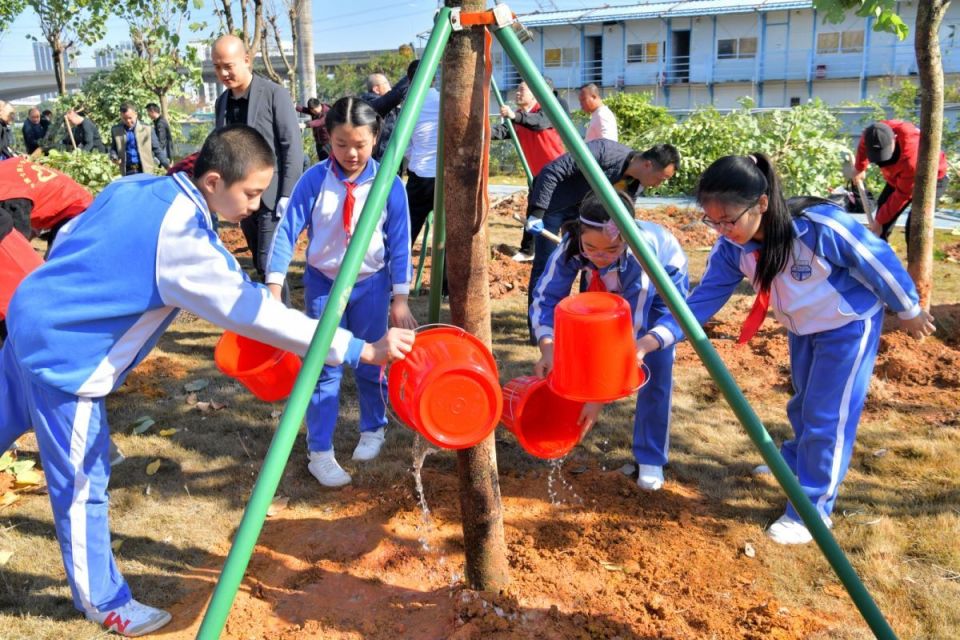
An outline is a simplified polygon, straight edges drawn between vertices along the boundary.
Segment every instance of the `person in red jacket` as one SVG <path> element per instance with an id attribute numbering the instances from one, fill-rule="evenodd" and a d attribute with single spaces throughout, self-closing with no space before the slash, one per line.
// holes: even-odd
<path id="1" fill-rule="evenodd" d="M 566 152 L 559 135 L 541 108 L 536 98 L 525 82 L 520 81 L 516 90 L 516 112 L 505 104 L 501 109 L 501 116 L 512 121 L 521 148 L 526 159 L 532 175 L 534 179 L 546 165 Z M 519 251 L 513 256 L 514 260 L 521 262 L 532 261 L 534 240 L 530 232 L 524 231 Z M 491 127 L 491 139 L 497 140 L 510 138 L 509 130 L 505 122 Z"/>
<path id="2" fill-rule="evenodd" d="M 875 221 L 870 231 L 886 240 L 896 221 L 912 200 L 919 144 L 920 130 L 913 123 L 897 120 L 887 120 L 873 123 L 865 128 L 859 142 L 855 164 L 856 175 L 854 179 L 862 181 L 868 165 L 872 162 L 880 168 L 886 184 L 877 201 L 877 209 L 874 216 Z M 945 155 L 941 150 L 937 175 L 937 198 L 943 195 L 947 184 L 947 167 Z M 909 243 L 909 213 L 905 232 Z"/>

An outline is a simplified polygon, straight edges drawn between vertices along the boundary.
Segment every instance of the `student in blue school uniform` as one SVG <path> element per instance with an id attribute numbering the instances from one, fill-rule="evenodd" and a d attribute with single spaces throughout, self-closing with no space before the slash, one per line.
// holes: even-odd
<path id="1" fill-rule="evenodd" d="M 765 155 L 758 153 L 747 156 L 725 156 L 714 162 L 700 178 L 696 196 L 705 213 L 703 221 L 721 234 L 710 255 L 701 282 L 686 300 L 699 323 L 704 324 L 725 304 L 745 276 L 759 294 L 741 332 L 740 343 L 746 343 L 759 328 L 771 302 L 774 315 L 787 329 L 794 393 L 786 409 L 795 436 L 782 444 L 781 453 L 828 527 L 841 481 L 846 473 L 877 352 L 885 305 L 899 316 L 902 329 L 918 339 L 934 332 L 933 318 L 920 308 L 914 284 L 891 249 L 831 202 L 813 198 L 785 201 L 774 167 Z M 781 544 L 805 544 L 813 538 L 790 503 L 784 514 L 767 529 L 767 536 Z M 668 316 L 638 341 L 638 356 L 648 357 L 684 337 L 674 317 Z"/>
<path id="2" fill-rule="evenodd" d="M 326 123 L 330 136 L 332 156 L 309 169 L 297 183 L 275 237 L 267 274 L 268 287 L 279 297 L 297 239 L 305 228 L 309 239 L 304 276 L 306 313 L 312 318 L 320 317 L 380 165 L 371 158 L 382 120 L 368 103 L 351 97 L 339 99 L 326 114 Z M 393 326 L 412 329 L 418 326 L 407 305 L 412 269 L 410 254 L 409 212 L 404 185 L 396 176 L 340 323 L 359 337 L 384 334 L 389 320 Z M 306 414 L 309 470 L 323 486 L 338 487 L 351 483 L 351 476 L 338 464 L 333 447 L 333 436 L 339 411 L 339 393 L 343 366 L 330 364 L 323 369 Z M 377 457 L 384 440 L 386 420 L 386 384 L 379 367 L 361 365 L 354 369 L 360 405 L 360 440 L 353 453 L 353 460 L 368 461 Z"/>
<path id="3" fill-rule="evenodd" d="M 121 385 L 131 370 L 147 356 L 181 308 L 250 338 L 305 355 L 318 322 L 275 301 L 264 286 L 252 283 L 212 230 L 211 211 L 234 223 L 256 211 L 273 172 L 274 155 L 260 134 L 245 125 L 232 125 L 212 133 L 205 142 L 197 160 L 193 180 L 181 172 L 171 177 L 135 176 L 110 184 L 84 213 L 63 226 L 47 262 L 30 274 L 19 286 L 10 304 L 9 338 L 0 351 L 0 452 L 30 427 L 34 428 L 53 510 L 56 532 L 75 606 L 91 620 L 122 636 L 142 636 L 164 626 L 171 619 L 170 613 L 138 602 L 118 569 L 110 543 L 107 486 L 110 478 L 109 439 L 105 397 Z M 410 352 L 414 332 L 395 329 L 371 345 L 340 329 L 335 337 L 326 362 L 382 363 Z"/>
<path id="4" fill-rule="evenodd" d="M 553 366 L 553 319 L 555 306 L 569 294 L 574 281 L 581 271 L 588 272 L 588 291 L 607 291 L 618 294 L 628 301 L 633 312 L 635 335 L 640 336 L 667 314 L 667 307 L 599 199 L 592 192 L 580 205 L 577 218 L 563 226 L 563 241 L 548 258 L 544 272 L 535 289 L 530 310 L 531 324 L 541 352 L 541 358 L 535 365 L 535 375 L 545 378 Z M 650 381 L 638 391 L 634 422 L 633 450 L 638 466 L 638 487 L 650 491 L 659 490 L 663 484 L 663 467 L 667 461 L 673 375 L 674 351 L 672 346 L 647 356 L 646 363 L 650 371 Z M 675 237 L 657 223 L 637 220 L 636 225 L 681 294 L 685 296 L 689 288 L 687 259 Z M 585 431 L 593 425 L 603 404 L 587 403 L 579 420 Z M 633 201 L 626 193 L 617 192 L 629 212 L 633 210 Z"/>

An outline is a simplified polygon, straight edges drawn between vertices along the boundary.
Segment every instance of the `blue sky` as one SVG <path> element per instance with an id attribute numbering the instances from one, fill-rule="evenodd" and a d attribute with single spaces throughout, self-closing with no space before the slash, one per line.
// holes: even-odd
<path id="1" fill-rule="evenodd" d="M 429 30 L 437 4 L 436 0 L 405 0 L 386 2 L 382 0 L 357 0 L 341 3 L 313 1 L 314 46 L 316 53 L 371 49 L 393 48 L 405 43 L 421 44 L 416 35 Z M 35 14 L 28 12 L 19 17 L 0 38 L 0 56 L 5 71 L 34 70 L 34 62 L 31 41 L 26 37 L 32 34 L 42 39 Z M 538 10 L 569 9 L 603 6 L 604 0 L 515 0 L 507 3 L 516 13 L 526 13 Z M 80 66 L 93 66 L 92 51 L 105 45 L 114 45 L 128 40 L 128 28 L 121 19 L 113 18 L 108 23 L 108 36 L 98 46 L 85 48 L 80 58 Z M 205 2 L 205 8 L 195 13 L 192 19 L 207 22 L 207 28 L 199 35 L 206 36 L 218 30 L 218 24 L 211 11 L 212 2 Z M 282 2 L 274 0 L 274 4 L 282 10 Z"/>

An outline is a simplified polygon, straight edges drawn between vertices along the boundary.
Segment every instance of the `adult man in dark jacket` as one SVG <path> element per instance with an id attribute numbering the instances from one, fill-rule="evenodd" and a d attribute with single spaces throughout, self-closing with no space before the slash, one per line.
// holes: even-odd
<path id="1" fill-rule="evenodd" d="M 379 162 L 382 158 L 396 124 L 400 108 L 399 106 L 404 99 L 409 87 L 409 78 L 405 77 L 398 82 L 396 86 L 392 88 L 386 76 L 380 73 L 375 73 L 367 77 L 367 91 L 358 97 L 371 106 L 383 119 L 381 129 L 372 156 Z"/>
<path id="2" fill-rule="evenodd" d="M 28 118 L 23 127 L 23 135 L 26 152 L 31 155 L 40 145 L 40 142 L 45 135 L 46 131 L 41 122 L 41 114 L 38 108 L 31 108 L 28 113 Z"/>
<path id="3" fill-rule="evenodd" d="M 153 127 L 158 140 L 160 149 L 164 152 L 172 165 L 173 162 L 173 143 L 171 129 L 167 119 L 163 117 L 160 107 L 155 103 L 150 103 L 146 105 L 147 113 L 153 123 Z"/>
<path id="4" fill-rule="evenodd" d="M 537 235 L 528 293 L 528 307 L 532 300 L 532 294 L 549 256 L 556 245 L 539 235 L 539 231 L 546 229 L 557 234 L 562 224 L 576 218 L 580 202 L 591 191 L 591 187 L 571 154 L 566 153 L 546 165 L 536 177 L 528 201 L 526 229 Z M 679 152 L 670 144 L 658 144 L 643 152 L 636 151 L 625 145 L 602 138 L 585 144 L 610 182 L 633 198 L 645 188 L 658 186 L 673 176 L 680 163 Z M 536 343 L 531 330 L 531 340 Z"/>
<path id="5" fill-rule="evenodd" d="M 72 139 L 69 131 L 61 143 L 66 149 L 71 150 L 75 148 L 84 151 L 94 151 L 106 154 L 106 149 L 103 143 L 96 125 L 91 121 L 72 108 L 66 113 L 66 117 L 71 127 Z"/>
<path id="6" fill-rule="evenodd" d="M 157 163 L 166 170 L 170 164 L 169 160 L 159 143 L 156 133 L 151 126 L 139 121 L 137 111 L 132 103 L 123 103 L 120 108 L 121 122 L 111 129 L 111 158 L 119 162 L 121 175 L 129 175 L 139 173 L 152 174 Z"/>
<path id="7" fill-rule="evenodd" d="M 10 126 L 14 122 L 15 111 L 12 105 L 4 101 L 0 100 L 0 159 L 5 159 L 14 157 L 18 154 L 13 150 L 14 140 L 13 132 Z"/>
<path id="8" fill-rule="evenodd" d="M 303 173 L 303 143 L 294 106 L 287 91 L 280 86 L 252 72 L 251 57 L 242 40 L 230 34 L 217 39 L 212 48 L 212 61 L 217 78 L 226 89 L 215 102 L 216 127 L 220 128 L 228 124 L 241 123 L 252 127 L 262 134 L 276 156 L 277 164 L 272 181 L 261 197 L 261 208 L 241 222 L 241 228 L 253 256 L 254 265 L 262 280 L 275 230 L 284 212 L 293 188 Z M 284 300 L 288 299 L 284 289 Z"/>

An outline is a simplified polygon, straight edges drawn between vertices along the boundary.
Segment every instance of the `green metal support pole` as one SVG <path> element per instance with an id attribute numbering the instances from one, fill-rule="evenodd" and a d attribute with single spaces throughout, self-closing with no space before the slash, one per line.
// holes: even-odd
<path id="1" fill-rule="evenodd" d="M 413 296 L 419 297 L 421 288 L 423 272 L 425 267 L 425 262 L 428 249 L 428 243 L 431 231 L 433 214 L 431 210 L 426 219 L 423 228 L 423 238 L 421 246 L 421 250 L 415 275 L 415 280 L 412 292 Z"/>
<path id="2" fill-rule="evenodd" d="M 410 88 L 382 163 L 360 215 L 356 229 L 330 293 L 330 303 L 326 305 L 268 452 L 197 636 L 198 640 L 215 640 L 220 636 L 287 462 L 313 391 L 373 234 L 400 165 L 402 150 L 406 148 L 452 29 L 449 8 L 438 11 L 437 20 Z"/>
<path id="3" fill-rule="evenodd" d="M 518 139 L 514 126 L 511 120 L 504 118 L 503 120 L 509 130 L 511 139 L 520 161 L 528 183 L 528 188 L 532 188 L 533 180 L 533 176 L 526 158 Z M 505 103 L 495 80 L 491 75 L 491 86 L 495 98 L 499 106 L 503 107 Z"/>
<path id="4" fill-rule="evenodd" d="M 662 296 L 714 380 L 804 522 L 874 634 L 882 640 L 895 640 L 896 636 L 845 555 L 785 462 L 760 420 L 744 396 L 682 297 L 639 232 L 631 215 L 622 204 L 594 158 L 511 28 L 507 27 L 495 30 L 495 35 L 548 116 L 594 191 L 600 197 L 625 239 Z"/>
<path id="5" fill-rule="evenodd" d="M 437 149 L 433 220 L 434 224 L 431 255 L 432 259 L 428 313 L 428 323 L 440 323 L 440 312 L 443 294 L 442 290 L 443 276 L 445 268 L 445 231 L 444 176 L 444 154 L 443 150 L 444 140 L 444 99 L 441 91 L 439 114 L 437 126 Z"/>

